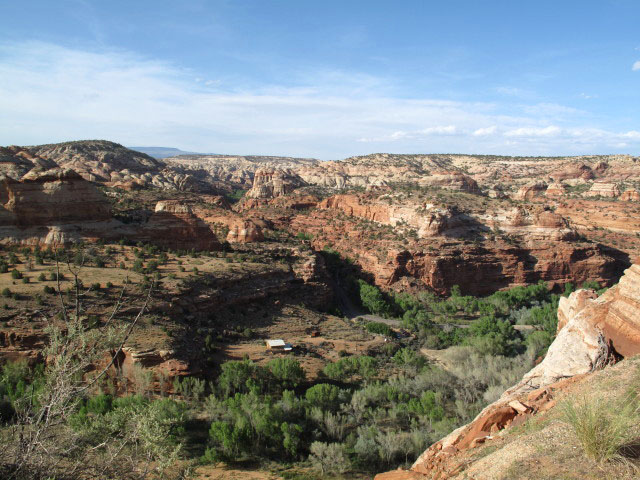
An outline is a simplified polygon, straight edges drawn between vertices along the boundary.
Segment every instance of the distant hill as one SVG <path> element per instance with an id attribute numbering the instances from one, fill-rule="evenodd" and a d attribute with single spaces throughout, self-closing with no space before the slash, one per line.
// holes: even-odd
<path id="1" fill-rule="evenodd" d="M 134 146 L 128 148 L 144 153 L 158 159 L 181 155 L 193 155 L 200 154 L 196 152 L 184 151 L 176 148 L 168 147 L 150 147 Z"/>

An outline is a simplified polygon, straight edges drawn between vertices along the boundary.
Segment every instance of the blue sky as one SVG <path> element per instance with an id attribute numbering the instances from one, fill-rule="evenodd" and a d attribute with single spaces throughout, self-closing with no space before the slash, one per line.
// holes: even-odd
<path id="1" fill-rule="evenodd" d="M 0 2 L 0 144 L 33 144 L 103 137 L 126 145 L 171 146 L 188 150 L 222 153 L 290 155 L 332 159 L 375 152 L 414 153 L 470 153 L 536 155 L 611 153 L 640 154 L 640 4 L 637 0 L 437 1 L 282 1 L 162 1 L 38 1 Z"/>

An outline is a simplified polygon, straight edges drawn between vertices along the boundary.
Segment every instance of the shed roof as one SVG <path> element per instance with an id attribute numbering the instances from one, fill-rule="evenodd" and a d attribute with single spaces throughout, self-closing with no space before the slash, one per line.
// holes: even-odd
<path id="1" fill-rule="evenodd" d="M 267 346 L 272 347 L 285 347 L 286 344 L 285 344 L 284 340 L 280 339 L 274 339 L 270 340 L 266 340 L 266 342 Z"/>

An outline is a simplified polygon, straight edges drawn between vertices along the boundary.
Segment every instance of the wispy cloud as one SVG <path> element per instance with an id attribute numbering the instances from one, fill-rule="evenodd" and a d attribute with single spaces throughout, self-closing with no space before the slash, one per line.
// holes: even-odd
<path id="1" fill-rule="evenodd" d="M 497 131 L 497 126 L 494 125 L 489 127 L 479 128 L 473 131 L 471 135 L 478 137 L 487 136 L 495 134 Z"/>
<path id="2" fill-rule="evenodd" d="M 634 62 L 632 66 L 632 71 L 640 71 L 640 60 L 635 62 Z"/>
<path id="3" fill-rule="evenodd" d="M 560 105 L 539 103 L 531 105 L 453 101 L 436 98 L 407 98 L 398 94 L 392 79 L 355 72 L 320 69 L 299 73 L 294 86 L 262 84 L 257 81 L 235 81 L 119 50 L 85 51 L 41 42 L 0 44 L 0 144 L 30 144 L 89 138 L 107 138 L 124 144 L 173 146 L 191 150 L 239 153 L 281 154 L 337 158 L 370 151 L 510 153 L 517 154 L 578 153 L 617 148 L 623 143 L 633 147 L 640 147 L 640 134 L 636 131 L 611 132 L 598 125 L 583 125 L 584 112 Z"/>
<path id="4" fill-rule="evenodd" d="M 556 126 L 549 126 L 544 128 L 530 127 L 524 127 L 506 131 L 504 134 L 505 137 L 550 137 L 557 136 L 561 133 L 561 129 Z"/>
<path id="5" fill-rule="evenodd" d="M 433 126 L 411 131 L 401 131 L 403 130 L 396 131 L 390 134 L 375 138 L 361 138 L 357 140 L 360 142 L 368 143 L 371 142 L 380 142 L 395 141 L 411 139 L 415 139 L 423 137 L 446 135 L 455 135 L 459 132 L 455 125 L 448 125 L 446 126 Z"/>

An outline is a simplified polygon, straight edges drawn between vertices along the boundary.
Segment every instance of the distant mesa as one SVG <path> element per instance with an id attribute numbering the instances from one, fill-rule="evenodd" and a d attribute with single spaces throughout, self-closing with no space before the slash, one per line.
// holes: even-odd
<path id="1" fill-rule="evenodd" d="M 207 155 L 202 153 L 181 150 L 181 149 L 170 147 L 158 147 L 150 146 L 148 147 L 140 146 L 127 147 L 127 148 L 146 154 L 157 159 L 162 159 L 176 156 L 187 155 Z"/>

